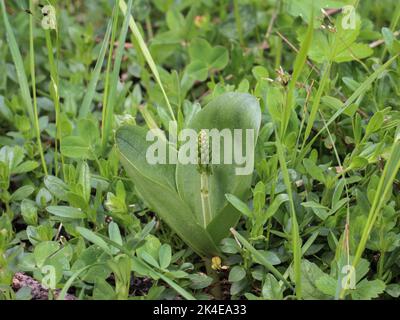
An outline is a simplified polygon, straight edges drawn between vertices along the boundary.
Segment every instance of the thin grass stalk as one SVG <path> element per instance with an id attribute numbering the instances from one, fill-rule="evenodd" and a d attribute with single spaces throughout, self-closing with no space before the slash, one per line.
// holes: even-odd
<path id="1" fill-rule="evenodd" d="M 33 109 L 32 100 L 30 92 L 26 73 L 25 72 L 23 60 L 20 51 L 18 47 L 17 42 L 7 16 L 6 7 L 3 0 L 1 0 L 0 3 L 3 16 L 3 20 L 5 28 L 7 42 L 14 64 L 18 81 L 20 88 L 22 100 L 27 114 L 30 120 L 32 126 L 34 126 L 35 120 Z"/>
<path id="2" fill-rule="evenodd" d="M 302 296 L 301 275 L 301 240 L 299 232 L 299 228 L 295 209 L 289 173 L 287 167 L 283 149 L 279 136 L 277 132 L 275 132 L 276 140 L 276 144 L 277 152 L 281 168 L 284 181 L 287 191 L 289 198 L 291 216 L 292 224 L 291 228 L 292 234 L 292 239 L 293 262 L 295 278 L 296 290 L 296 297 L 301 300 Z"/>
<path id="3" fill-rule="evenodd" d="M 330 119 L 326 122 L 326 126 L 322 127 L 313 137 L 307 145 L 301 150 L 299 155 L 296 159 L 296 163 L 293 165 L 296 165 L 302 161 L 317 139 L 326 129 L 330 125 L 342 114 L 363 94 L 367 91 L 372 84 L 398 57 L 398 53 L 397 55 L 393 57 L 380 67 L 363 82 L 353 93 L 346 101 L 341 108 L 334 113 Z"/>
<path id="4" fill-rule="evenodd" d="M 144 57 L 152 72 L 154 77 L 159 85 L 167 105 L 167 108 L 173 121 L 176 122 L 176 119 L 169 100 L 163 85 L 158 71 L 155 63 L 143 38 L 132 15 L 129 13 L 130 18 L 129 22 L 129 26 L 135 38 Z M 124 0 L 119 0 L 119 6 L 124 15 L 127 15 L 127 6 Z"/>
<path id="5" fill-rule="evenodd" d="M 240 16 L 238 0 L 233 0 L 234 8 L 234 15 L 235 19 L 236 27 L 238 34 L 239 41 L 241 46 L 244 46 L 245 44 L 243 35 L 243 31 L 242 24 Z"/>
<path id="6" fill-rule="evenodd" d="M 344 229 L 344 238 L 343 238 L 346 261 L 347 265 L 350 265 L 350 234 L 350 193 L 346 179 L 346 173 L 343 169 L 339 175 L 341 176 L 344 182 L 345 192 L 346 192 L 346 196 L 348 200 L 346 204 L 346 223 Z M 321 117 L 323 121 L 327 131 L 328 135 L 331 140 L 334 152 L 338 165 L 342 168 L 342 162 L 339 156 L 337 149 L 330 131 L 322 114 L 320 110 L 319 112 Z M 339 272 L 336 291 L 335 296 L 335 300 L 339 299 L 341 289 L 340 288 L 342 281 L 342 276 Z M 340 258 L 338 264 L 340 265 Z M 342 268 L 337 268 L 340 270 Z"/>
<path id="7" fill-rule="evenodd" d="M 34 39 L 33 32 L 34 28 L 33 21 L 33 15 L 30 15 L 29 24 L 29 35 L 30 41 L 29 39 L 30 48 L 29 52 L 30 62 L 30 69 L 32 92 L 33 105 L 34 119 L 34 123 L 35 133 L 42 165 L 43 170 L 46 176 L 48 174 L 47 165 L 46 165 L 40 134 L 39 120 L 37 104 L 36 88 L 35 65 L 35 60 Z M 34 11 L 32 0 L 29 0 L 29 7 L 32 13 Z"/>
<path id="8" fill-rule="evenodd" d="M 108 24 L 107 28 L 101 47 L 98 59 L 94 68 L 92 74 L 88 87 L 87 91 L 84 97 L 79 113 L 79 117 L 82 118 L 86 117 L 90 110 L 90 106 L 92 102 L 93 98 L 95 94 L 96 88 L 98 82 L 105 57 L 106 52 L 108 47 L 111 33 L 112 25 L 111 20 Z"/>
<path id="9" fill-rule="evenodd" d="M 325 89 L 326 84 L 328 81 L 331 68 L 331 62 L 328 62 L 325 68 L 315 97 L 314 97 L 307 124 L 304 135 L 303 144 L 302 148 L 303 148 L 306 142 L 309 137 L 314 123 L 318 112 L 322 95 Z"/>
<path id="10" fill-rule="evenodd" d="M 105 130 L 106 130 L 105 125 L 106 120 L 107 110 L 109 99 L 108 99 L 110 83 L 110 73 L 112 63 L 114 44 L 116 36 L 116 33 L 118 25 L 118 17 L 119 11 L 118 6 L 114 6 L 112 20 L 113 21 L 112 28 L 111 37 L 109 50 L 107 62 L 105 82 L 104 89 L 103 99 L 102 114 L 102 126 L 101 130 L 102 146 L 104 146 L 106 141 Z"/>
<path id="11" fill-rule="evenodd" d="M 57 67 L 54 56 L 54 52 L 53 43 L 51 37 L 51 30 L 45 30 L 46 47 L 47 47 L 49 66 L 50 70 L 51 84 L 51 94 L 55 108 L 55 116 L 56 132 L 54 154 L 54 161 L 55 169 L 54 167 L 55 176 L 58 176 L 58 159 L 59 147 L 61 144 L 61 134 L 60 111 L 59 83 Z M 63 168 L 64 166 L 64 160 L 62 155 L 60 154 L 61 162 Z M 56 32 L 57 35 L 57 29 Z"/>
<path id="12" fill-rule="evenodd" d="M 118 39 L 118 45 L 115 54 L 114 64 L 113 69 L 110 80 L 110 86 L 108 96 L 108 100 L 104 109 L 103 107 L 104 113 L 103 126 L 102 145 L 103 151 L 105 150 L 110 133 L 112 128 L 114 107 L 116 99 L 117 93 L 117 88 L 119 80 L 119 76 L 124 49 L 128 27 L 129 17 L 127 14 L 124 19 L 120 35 Z M 128 7 L 128 12 L 130 12 L 132 7 L 132 0 L 129 0 Z"/>
<path id="13" fill-rule="evenodd" d="M 289 83 L 288 89 L 286 97 L 286 101 L 283 112 L 281 122 L 281 139 L 285 136 L 287 128 L 290 118 L 295 102 L 294 100 L 296 84 L 307 61 L 307 54 L 312 42 L 314 30 L 313 27 L 313 15 L 312 15 L 307 31 L 306 35 L 301 45 L 301 47 L 296 57 L 292 77 Z"/>

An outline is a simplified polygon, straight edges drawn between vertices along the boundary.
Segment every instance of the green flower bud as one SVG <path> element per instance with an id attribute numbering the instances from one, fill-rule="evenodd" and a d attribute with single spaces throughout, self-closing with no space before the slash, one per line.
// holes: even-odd
<path id="1" fill-rule="evenodd" d="M 211 173 L 211 153 L 209 139 L 208 133 L 205 129 L 201 129 L 198 135 L 198 169 L 200 173 L 212 174 Z"/>

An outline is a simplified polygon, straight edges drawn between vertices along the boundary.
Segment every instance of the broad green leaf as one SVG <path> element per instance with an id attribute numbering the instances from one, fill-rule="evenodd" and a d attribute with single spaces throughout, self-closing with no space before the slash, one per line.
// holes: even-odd
<path id="1" fill-rule="evenodd" d="M 247 158 L 250 165 L 254 155 L 254 147 L 246 143 L 246 128 L 254 134 L 250 142 L 255 145 L 258 134 L 261 118 L 260 106 L 257 100 L 249 94 L 231 93 L 226 93 L 215 98 L 193 117 L 189 127 L 198 132 L 202 129 L 216 129 L 220 133 L 225 133 L 232 138 L 234 144 L 234 129 L 242 129 L 242 144 L 237 143 L 232 145 L 232 149 L 241 149 L 243 153 L 247 152 Z M 212 173 L 209 177 L 209 193 L 212 219 L 207 228 L 217 243 L 228 234 L 229 230 L 236 222 L 239 217 L 239 212 L 225 199 L 225 194 L 231 194 L 242 200 L 250 187 L 253 168 L 251 167 L 248 174 L 242 175 L 237 175 L 237 169 L 241 167 L 234 163 L 230 164 L 225 163 L 232 154 L 224 153 L 224 139 L 221 135 L 219 142 L 216 138 L 215 142 L 219 147 L 220 154 L 213 155 L 215 162 L 218 155 L 220 159 L 219 164 L 212 164 Z M 193 164 L 185 165 L 178 163 L 176 174 L 178 192 L 194 213 L 199 224 L 203 224 L 204 219 L 201 198 L 201 183 L 197 165 Z"/>
<path id="2" fill-rule="evenodd" d="M 336 293 L 337 280 L 330 276 L 326 274 L 324 274 L 315 281 L 315 284 L 319 291 L 323 293 L 332 297 L 334 297 Z"/>
<path id="3" fill-rule="evenodd" d="M 352 159 L 352 160 L 349 167 L 350 168 L 354 170 L 365 168 L 368 164 L 369 163 L 367 159 L 363 157 L 359 156 L 357 156 Z"/>
<path id="4" fill-rule="evenodd" d="M 116 134 L 116 140 L 122 163 L 127 173 L 135 182 L 136 189 L 144 201 L 189 245 L 200 255 L 218 254 L 218 250 L 208 233 L 197 223 L 191 210 L 178 194 L 175 189 L 174 177 L 175 173 L 175 165 L 150 165 L 146 159 L 146 150 L 152 144 L 146 140 L 146 130 L 142 128 L 134 126 L 124 126 L 119 129 Z"/>
<path id="5" fill-rule="evenodd" d="M 158 262 L 148 253 L 145 251 L 140 253 L 140 257 L 146 262 L 152 266 L 158 269 L 160 268 L 160 266 Z"/>
<path id="6" fill-rule="evenodd" d="M 64 218 L 77 219 L 81 219 L 86 218 L 86 214 L 79 209 L 71 207 L 65 206 L 48 206 L 46 209 L 48 212 L 56 216 Z"/>

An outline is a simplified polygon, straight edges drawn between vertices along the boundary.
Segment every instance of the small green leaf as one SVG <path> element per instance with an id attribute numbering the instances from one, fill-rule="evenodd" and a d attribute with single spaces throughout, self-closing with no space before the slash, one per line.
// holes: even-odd
<path id="1" fill-rule="evenodd" d="M 105 251 L 106 253 L 111 254 L 112 254 L 110 247 L 107 244 L 103 239 L 90 230 L 86 228 L 77 226 L 76 229 L 85 239 L 95 244 Z"/>
<path id="2" fill-rule="evenodd" d="M 46 209 L 48 212 L 59 217 L 65 218 L 76 219 L 81 219 L 86 218 L 86 216 L 84 212 L 83 212 L 79 209 L 67 206 L 48 206 Z"/>
<path id="3" fill-rule="evenodd" d="M 352 160 L 350 165 L 349 168 L 356 170 L 365 168 L 368 164 L 369 163 L 367 159 L 363 157 L 359 156 L 355 156 Z"/>
<path id="4" fill-rule="evenodd" d="M 166 244 L 164 244 L 160 247 L 159 252 L 159 261 L 160 267 L 161 269 L 165 269 L 170 265 L 172 256 L 171 249 L 170 245 Z"/>
<path id="5" fill-rule="evenodd" d="M 378 279 L 370 281 L 369 281 L 365 279 L 356 285 L 356 289 L 352 292 L 351 293 L 352 298 L 355 300 L 370 300 L 374 298 L 378 298 L 380 294 L 384 292 L 386 286 L 384 282 Z"/>
<path id="6" fill-rule="evenodd" d="M 54 176 L 49 175 L 44 178 L 44 183 L 47 189 L 56 197 L 61 200 L 67 201 L 67 193 L 69 190 L 69 186 L 60 179 Z"/>
<path id="7" fill-rule="evenodd" d="M 79 159 L 87 159 L 91 158 L 89 141 L 88 140 L 84 140 L 82 137 L 78 136 L 70 136 L 63 139 L 62 140 L 61 148 L 60 149 L 62 154 L 67 157 Z"/>
<path id="8" fill-rule="evenodd" d="M 205 81 L 207 79 L 208 75 L 208 66 L 202 61 L 197 61 L 197 60 L 192 62 L 187 66 L 186 71 L 191 78 L 195 80 L 201 81 Z"/>
<path id="9" fill-rule="evenodd" d="M 238 210 L 246 216 L 248 217 L 252 217 L 253 215 L 252 211 L 251 211 L 245 203 L 235 196 L 231 194 L 226 194 L 225 196 L 228 201 Z"/>
<path id="10" fill-rule="evenodd" d="M 36 263 L 38 267 L 42 267 L 46 261 L 47 258 L 58 251 L 60 247 L 59 243 L 51 241 L 40 242 L 35 248 L 34 251 L 34 255 Z"/>
<path id="11" fill-rule="evenodd" d="M 324 173 L 322 169 L 315 164 L 312 160 L 308 159 L 304 159 L 303 162 L 305 168 L 308 174 L 314 179 L 319 181 L 320 182 L 325 183 L 326 181 Z"/>
<path id="12" fill-rule="evenodd" d="M 196 274 L 190 274 L 188 277 L 191 282 L 190 287 L 191 288 L 195 290 L 197 290 L 205 288 L 211 285 L 213 281 L 213 279 L 205 274 L 203 273 L 200 273 Z"/>
<path id="13" fill-rule="evenodd" d="M 144 251 L 140 253 L 140 257 L 148 263 L 154 267 L 159 268 L 160 268 L 160 266 L 158 262 L 148 253 L 145 251 Z"/>
<path id="14" fill-rule="evenodd" d="M 382 111 L 378 111 L 373 115 L 368 124 L 366 130 L 366 136 L 368 136 L 377 131 L 381 129 L 384 121 L 384 115 Z"/>
<path id="15" fill-rule="evenodd" d="M 30 185 L 26 185 L 19 188 L 13 193 L 11 197 L 11 201 L 20 201 L 29 197 L 35 190 L 34 186 Z"/>
<path id="16" fill-rule="evenodd" d="M 234 266 L 231 270 L 229 274 L 228 282 L 237 282 L 241 280 L 246 276 L 246 272 L 244 268 L 240 266 Z"/>

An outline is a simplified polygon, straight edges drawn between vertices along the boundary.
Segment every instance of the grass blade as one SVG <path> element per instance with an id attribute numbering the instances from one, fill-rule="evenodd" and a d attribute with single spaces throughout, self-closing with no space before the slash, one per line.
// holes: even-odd
<path id="1" fill-rule="evenodd" d="M 285 107 L 283 111 L 281 127 L 281 137 L 284 137 L 287 128 L 294 103 L 294 95 L 296 83 L 306 63 L 307 59 L 307 54 L 309 49 L 312 42 L 313 35 L 314 31 L 313 26 L 313 16 L 312 16 L 308 27 L 306 35 L 303 41 L 299 52 L 296 57 L 292 77 L 289 83 Z"/>
<path id="2" fill-rule="evenodd" d="M 243 46 L 245 45 L 243 35 L 243 31 L 242 24 L 240 16 L 240 11 L 239 7 L 238 0 L 234 0 L 233 2 L 234 6 L 234 15 L 235 19 L 236 27 L 238 34 L 240 44 Z"/>
<path id="3" fill-rule="evenodd" d="M 276 134 L 276 144 L 277 152 L 279 160 L 281 167 L 283 177 L 289 199 L 291 215 L 292 223 L 292 241 L 293 259 L 294 271 L 295 275 L 296 293 L 297 298 L 301 299 L 302 295 L 301 280 L 301 239 L 299 233 L 299 228 L 296 215 L 294 204 L 292 191 L 289 173 L 287 167 L 282 144 L 280 140 L 277 131 Z"/>
<path id="4" fill-rule="evenodd" d="M 32 126 L 35 123 L 34 116 L 31 94 L 30 94 L 28 82 L 26 73 L 25 73 L 23 60 L 20 51 L 18 47 L 17 42 L 8 19 L 4 2 L 4 0 L 0 1 L 4 24 L 6 32 L 7 41 L 11 54 L 14 63 L 19 84 L 24 105 L 25 105 L 26 111 L 30 119 Z"/>
<path id="5" fill-rule="evenodd" d="M 111 32 L 112 23 L 110 21 L 107 28 L 101 47 L 98 59 L 95 66 L 93 70 L 91 79 L 88 85 L 87 91 L 85 95 L 80 109 L 79 115 L 80 119 L 86 117 L 89 112 L 91 103 L 95 94 L 96 87 L 100 76 L 101 70 L 105 57 L 105 56 L 109 43 Z"/>
<path id="6" fill-rule="evenodd" d="M 37 142 L 43 170 L 46 176 L 48 175 L 48 172 L 45 160 L 40 134 L 39 120 L 37 104 L 36 89 L 35 65 L 35 56 L 33 34 L 34 27 L 33 22 L 33 15 L 30 15 L 29 24 L 29 37 L 30 51 L 29 49 L 30 55 L 30 71 L 32 90 L 33 105 L 34 117 L 34 124 Z M 32 13 L 33 9 L 34 11 L 32 0 L 29 0 L 29 7 Z"/>
<path id="7" fill-rule="evenodd" d="M 128 15 L 125 15 L 120 35 L 118 39 L 118 44 L 115 56 L 114 64 L 112 74 L 111 73 L 110 85 L 107 99 L 107 103 L 103 106 L 102 133 L 102 144 L 103 150 L 105 149 L 110 133 L 112 126 L 112 120 L 117 91 L 117 87 L 119 80 L 119 76 L 121 65 L 125 44 L 128 28 L 129 18 L 128 20 Z M 128 12 L 130 12 L 132 7 L 132 0 L 130 0 L 128 4 Z"/>
<path id="8" fill-rule="evenodd" d="M 313 125 L 315 121 L 316 117 L 319 107 L 321 98 L 325 88 L 327 81 L 329 78 L 329 76 L 331 68 L 331 62 L 328 62 L 326 66 L 320 82 L 318 90 L 315 97 L 314 98 L 306 128 L 305 130 L 303 144 L 305 144 L 311 132 Z"/>
<path id="9" fill-rule="evenodd" d="M 108 100 L 109 95 L 111 66 L 113 58 L 113 52 L 117 29 L 118 25 L 118 21 L 119 9 L 116 4 L 113 9 L 112 18 L 112 26 L 111 37 L 108 55 L 106 71 L 103 97 L 102 114 L 102 125 L 101 132 L 102 146 L 106 144 L 103 142 L 106 139 L 104 135 L 105 125 L 105 121 L 107 110 L 107 106 L 109 99 Z"/>
<path id="10" fill-rule="evenodd" d="M 61 144 L 61 133 L 60 110 L 59 82 L 58 71 L 58 67 L 54 55 L 54 51 L 51 33 L 51 29 L 47 29 L 49 30 L 45 30 L 46 48 L 47 47 L 49 66 L 50 70 L 51 83 L 50 91 L 53 101 L 55 108 L 55 114 L 56 134 L 54 152 L 54 164 L 55 176 L 59 175 L 58 174 L 58 157 L 59 147 Z M 64 167 L 63 155 L 60 155 L 61 159 L 62 167 Z M 55 32 L 57 38 L 56 43 L 58 43 L 58 32 L 56 28 Z"/>
<path id="11" fill-rule="evenodd" d="M 133 33 L 135 38 L 139 45 L 140 49 L 148 64 L 161 90 L 167 105 L 167 107 L 173 121 L 176 121 L 172 108 L 167 95 L 164 88 L 158 71 L 155 63 L 139 30 L 134 19 L 130 13 L 129 14 L 130 19 L 129 24 L 130 28 Z M 124 0 L 119 0 L 119 4 L 120 8 L 124 15 L 127 15 L 127 8 L 126 4 Z"/>

